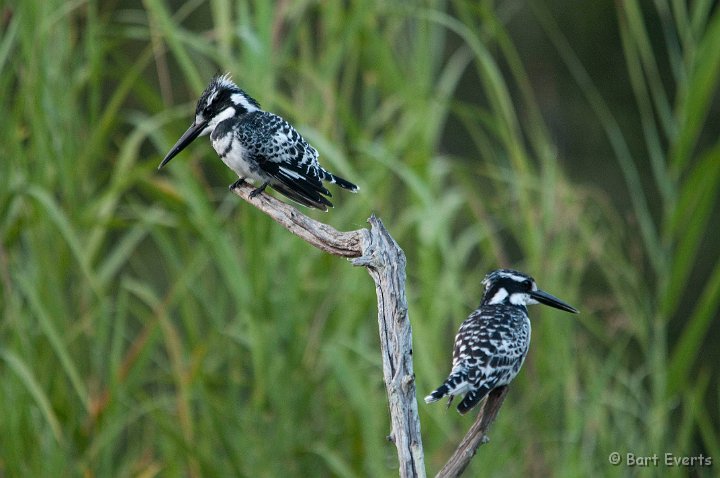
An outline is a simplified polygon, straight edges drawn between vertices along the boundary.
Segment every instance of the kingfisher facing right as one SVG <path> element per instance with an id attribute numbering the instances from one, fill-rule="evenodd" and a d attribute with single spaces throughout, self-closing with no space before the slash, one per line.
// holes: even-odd
<path id="1" fill-rule="evenodd" d="M 198 137 L 209 134 L 213 147 L 224 163 L 238 175 L 239 179 L 229 186 L 232 190 L 246 179 L 261 184 L 249 194 L 252 199 L 270 186 L 287 197 L 303 205 L 325 211 L 334 205 L 325 197 L 333 195 L 323 186 L 324 180 L 356 193 L 360 189 L 354 184 L 323 169 L 318 162 L 318 152 L 285 120 L 279 116 L 262 110 L 258 102 L 234 83 L 227 74 L 214 77 L 199 99 L 193 123 L 171 149 L 159 165 L 159 170 Z"/>
<path id="2" fill-rule="evenodd" d="M 517 271 L 506 269 L 498 269 L 484 277 L 485 292 L 480 305 L 461 325 L 455 339 L 452 369 L 446 381 L 424 399 L 428 404 L 449 395 L 449 407 L 455 395 L 465 394 L 464 398 L 456 408 L 461 414 L 465 414 L 482 400 L 491 390 L 508 385 L 518 373 L 528 352 L 531 334 L 531 327 L 526 306 L 540 303 L 572 313 L 579 313 L 576 309 L 553 296 L 539 289 L 532 277 Z"/>

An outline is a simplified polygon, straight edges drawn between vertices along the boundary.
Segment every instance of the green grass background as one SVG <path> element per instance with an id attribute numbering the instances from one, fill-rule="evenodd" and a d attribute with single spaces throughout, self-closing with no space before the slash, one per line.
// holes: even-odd
<path id="1" fill-rule="evenodd" d="M 286 116 L 320 150 L 322 165 L 362 186 L 358 196 L 337 191 L 334 211 L 303 211 L 342 230 L 358 229 L 374 211 L 405 250 L 419 398 L 439 384 L 449 369 L 452 339 L 459 324 L 479 302 L 483 275 L 503 265 L 533 273 L 541 287 L 581 309 L 580 317 L 533 307 L 533 342 L 528 360 L 467 476 L 713 476 L 720 464 L 718 317 L 720 308 L 719 213 L 720 165 L 717 90 L 720 67 L 720 12 L 710 0 L 599 3 L 580 7 L 575 2 L 401 1 L 1 0 L 0 15 L 0 476 L 396 476 L 380 362 L 374 288 L 365 271 L 314 250 L 225 189 L 234 179 L 203 137 L 159 173 L 154 168 L 191 120 L 195 101 L 213 73 L 227 71 L 268 109 Z M 438 471 L 473 420 L 421 402 L 420 409 L 428 473 Z M 713 456 L 712 468 L 612 467 L 607 461 L 609 452 Z"/>

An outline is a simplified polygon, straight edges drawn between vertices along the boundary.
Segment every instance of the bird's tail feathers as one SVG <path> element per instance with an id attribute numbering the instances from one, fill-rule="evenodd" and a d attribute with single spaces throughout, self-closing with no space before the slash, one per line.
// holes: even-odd
<path id="1" fill-rule="evenodd" d="M 468 376 L 465 370 L 459 370 L 451 374 L 444 383 L 424 399 L 426 403 L 432 403 L 437 401 L 446 396 L 450 397 L 448 404 L 448 408 L 453 401 L 454 396 L 465 393 L 463 400 L 458 404 L 457 409 L 460 414 L 465 414 L 479 403 L 488 393 L 492 387 L 487 384 L 476 389 L 472 389 L 468 381 Z"/>
<path id="2" fill-rule="evenodd" d="M 438 388 L 430 394 L 425 397 L 424 400 L 427 403 L 432 403 L 437 401 L 444 397 L 449 391 L 447 386 L 444 384 Z"/>
<path id="3" fill-rule="evenodd" d="M 272 187 L 289 198 L 305 206 L 318 209 L 327 212 L 328 207 L 333 207 L 333 204 L 327 199 L 319 193 L 305 189 L 298 189 L 299 185 L 294 189 L 282 183 L 273 184 Z"/>
<path id="4" fill-rule="evenodd" d="M 323 176 L 322 179 L 329 182 L 337 185 L 343 188 L 352 192 L 358 192 L 360 187 L 343 178 L 335 175 L 323 169 L 322 172 Z"/>
<path id="5" fill-rule="evenodd" d="M 439 400 L 445 396 L 450 395 L 452 401 L 453 396 L 462 392 L 467 383 L 467 374 L 463 371 L 459 371 L 451 374 L 444 383 L 424 399 L 426 403 L 432 403 Z"/>
<path id="6" fill-rule="evenodd" d="M 459 413 L 464 415 L 466 413 L 478 404 L 488 393 L 489 389 L 485 387 L 481 387 L 481 388 L 471 391 L 465 395 L 464 399 L 458 404 L 457 409 Z"/>

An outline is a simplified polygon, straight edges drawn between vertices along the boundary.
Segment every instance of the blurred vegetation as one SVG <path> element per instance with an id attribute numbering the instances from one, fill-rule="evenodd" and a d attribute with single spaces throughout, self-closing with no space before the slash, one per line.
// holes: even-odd
<path id="1" fill-rule="evenodd" d="M 124 1 L 5 0 L 0 6 L 0 310 L 0 476 L 396 476 L 395 449 L 385 439 L 389 425 L 378 348 L 374 287 L 365 272 L 310 248 L 225 189 L 235 179 L 202 138 L 159 174 L 154 168 L 190 121 L 197 97 L 214 72 L 227 71 L 266 108 L 286 116 L 320 151 L 323 165 L 361 185 L 360 195 L 337 192 L 331 213 L 304 211 L 343 230 L 362 228 L 371 212 L 377 213 L 406 252 L 418 395 L 437 387 L 447 372 L 456 327 L 479 302 L 482 276 L 499 265 L 533 273 L 541 287 L 582 309 L 577 319 L 534 307 L 533 349 L 492 430 L 492 440 L 473 461 L 468 476 L 625 476 L 637 470 L 608 465 L 609 452 L 713 456 L 714 468 L 652 468 L 649 474 L 710 475 L 720 459 L 718 361 L 720 144 L 717 137 L 720 14 L 713 2 L 600 2 L 578 8 L 574 2 L 376 1 L 337 2 L 240 0 Z M 438 471 L 473 419 L 420 403 L 427 471 Z"/>

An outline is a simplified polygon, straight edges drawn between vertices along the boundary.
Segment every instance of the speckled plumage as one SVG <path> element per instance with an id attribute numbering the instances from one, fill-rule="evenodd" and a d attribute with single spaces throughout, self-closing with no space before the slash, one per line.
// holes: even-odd
<path id="1" fill-rule="evenodd" d="M 445 382 L 424 399 L 428 404 L 449 395 L 448 407 L 455 396 L 466 394 L 456 409 L 464 414 L 476 405 L 493 389 L 508 385 L 518 374 L 528 353 L 531 335 L 531 327 L 526 305 L 541 302 L 571 312 L 578 312 L 573 308 L 539 289 L 531 277 L 513 270 L 501 269 L 492 272 L 484 279 L 485 291 L 481 304 L 461 325 L 455 339 L 451 372 Z"/>
<path id="2" fill-rule="evenodd" d="M 462 413 L 466 412 L 494 388 L 509 384 L 519 372 L 529 349 L 531 330 L 531 326 L 526 312 L 515 306 L 498 305 L 474 311 L 462 324 L 457 334 L 453 355 L 453 367 L 450 375 L 446 382 L 448 390 L 446 394 L 452 396 L 467 392 L 466 396 L 458 406 L 458 410 Z"/>

